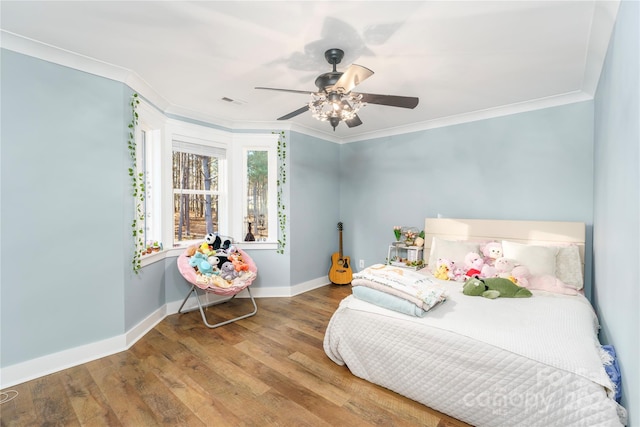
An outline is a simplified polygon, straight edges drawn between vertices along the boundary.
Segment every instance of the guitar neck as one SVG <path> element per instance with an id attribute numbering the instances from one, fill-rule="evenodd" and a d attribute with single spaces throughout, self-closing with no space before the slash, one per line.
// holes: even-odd
<path id="1" fill-rule="evenodd" d="M 339 256 L 341 260 L 343 257 L 343 243 L 342 234 L 342 230 L 339 230 Z"/>

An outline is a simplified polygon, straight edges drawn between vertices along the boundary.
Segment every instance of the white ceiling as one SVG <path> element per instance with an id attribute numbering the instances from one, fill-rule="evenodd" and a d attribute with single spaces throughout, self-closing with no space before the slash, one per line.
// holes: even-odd
<path id="1" fill-rule="evenodd" d="M 33 51 L 45 59 L 74 64 L 93 62 L 87 69 L 101 75 L 100 68 L 123 70 L 124 80 L 167 112 L 235 128 L 287 126 L 274 119 L 304 106 L 309 97 L 301 94 L 254 90 L 258 86 L 314 91 L 314 78 L 332 69 L 324 58 L 325 49 L 340 48 L 346 52 L 338 72 L 355 63 L 371 69 L 376 73 L 357 87 L 358 92 L 420 97 L 419 105 L 414 110 L 369 104 L 358 113 L 364 124 L 351 129 L 340 123 L 334 134 L 328 123 L 314 120 L 308 112 L 289 120 L 292 127 L 343 141 L 429 127 L 436 123 L 471 120 L 475 117 L 502 114 L 593 97 L 617 10 L 618 1 L 313 1 L 194 1 L 70 1 L 1 1 L 2 46 L 15 51 Z"/>

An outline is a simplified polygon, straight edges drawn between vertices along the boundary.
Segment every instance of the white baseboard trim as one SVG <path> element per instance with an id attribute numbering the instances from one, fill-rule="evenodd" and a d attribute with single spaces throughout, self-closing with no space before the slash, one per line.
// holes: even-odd
<path id="1" fill-rule="evenodd" d="M 33 359 L 6 367 L 0 370 L 0 388 L 4 389 L 8 387 L 38 378 L 53 373 L 111 355 L 126 349 L 124 336 L 120 335 L 93 343 L 65 350 Z"/>
<path id="2" fill-rule="evenodd" d="M 152 329 L 166 317 L 176 313 L 182 303 L 182 299 L 167 303 L 156 310 L 139 323 L 121 335 L 43 356 L 0 369 L 0 390 L 9 387 L 85 363 L 93 361 L 128 349 Z M 256 298 L 281 297 L 291 297 L 329 284 L 325 276 L 290 287 L 276 287 L 252 288 L 252 295 Z M 208 293 L 206 297 L 208 302 L 213 302 L 224 298 Z M 192 297 L 185 305 L 185 309 L 198 308 Z M 249 298 L 246 290 L 238 294 L 237 298 Z"/>
<path id="3" fill-rule="evenodd" d="M 139 323 L 124 334 L 125 340 L 125 349 L 128 349 L 151 330 L 167 316 L 166 304 L 165 304 Z"/>

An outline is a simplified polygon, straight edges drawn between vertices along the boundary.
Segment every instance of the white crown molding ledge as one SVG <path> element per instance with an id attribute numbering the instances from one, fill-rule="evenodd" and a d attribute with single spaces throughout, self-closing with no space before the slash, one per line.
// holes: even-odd
<path id="1" fill-rule="evenodd" d="M 581 91 L 574 92 L 538 99 L 531 100 L 502 106 L 498 107 L 445 117 L 417 123 L 401 127 L 391 128 L 385 131 L 377 131 L 373 133 L 365 134 L 361 134 L 352 138 L 344 138 L 340 142 L 347 143 L 386 137 L 444 127 L 516 114 L 591 100 L 593 96 Z"/>
<path id="2" fill-rule="evenodd" d="M 595 2 L 588 49 L 586 53 L 585 66 L 585 73 L 583 78 L 582 87 L 584 91 L 594 97 L 606 56 L 609 44 L 614 27 L 620 3 L 618 0 L 613 1 L 599 1 Z"/>
<path id="3" fill-rule="evenodd" d="M 403 126 L 341 138 L 331 134 L 315 130 L 296 123 L 272 122 L 245 122 L 225 120 L 173 104 L 158 93 L 143 79 L 133 71 L 21 36 L 4 30 L 0 30 L 0 46 L 7 49 L 96 75 L 125 83 L 164 113 L 202 122 L 232 130 L 254 130 L 258 129 L 289 130 L 339 144 L 388 137 L 525 112 L 590 100 L 594 97 L 618 11 L 620 0 L 594 2 L 594 8 L 591 35 L 585 56 L 585 72 L 581 90 L 540 99 L 535 99 L 503 106 L 420 122 Z"/>

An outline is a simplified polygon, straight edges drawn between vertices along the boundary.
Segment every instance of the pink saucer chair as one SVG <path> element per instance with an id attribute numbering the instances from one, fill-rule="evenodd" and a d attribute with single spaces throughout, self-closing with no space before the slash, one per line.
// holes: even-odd
<path id="1" fill-rule="evenodd" d="M 182 309 L 191 295 L 194 294 L 204 323 L 208 328 L 216 328 L 257 314 L 257 306 L 254 298 L 251 293 L 250 286 L 254 280 L 257 274 L 257 268 L 254 262 L 248 254 L 240 249 L 235 249 L 241 256 L 244 263 L 248 265 L 248 270 L 253 273 L 246 280 L 242 280 L 242 275 L 239 280 L 234 280 L 230 286 L 226 287 L 221 287 L 202 283 L 198 278 L 198 274 L 194 268 L 189 263 L 189 258 L 188 253 L 192 253 L 193 248 L 187 248 L 177 259 L 178 268 L 181 274 L 191 287 L 177 313 L 183 313 Z M 228 320 L 213 324 L 209 323 L 205 314 L 204 308 L 221 304 L 231 301 L 238 294 L 245 289 L 247 289 L 253 308 L 252 312 Z M 211 293 L 222 296 L 229 296 L 229 298 L 208 304 L 203 304 L 200 298 L 199 291 L 203 295 L 206 293 Z M 183 311 L 188 312 L 195 310 L 195 308 Z"/>

